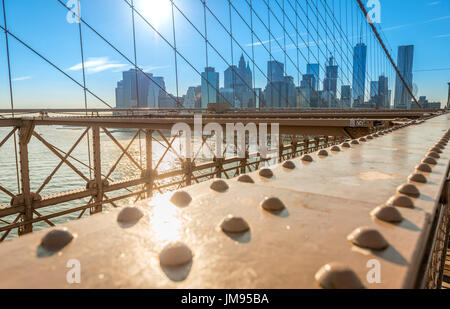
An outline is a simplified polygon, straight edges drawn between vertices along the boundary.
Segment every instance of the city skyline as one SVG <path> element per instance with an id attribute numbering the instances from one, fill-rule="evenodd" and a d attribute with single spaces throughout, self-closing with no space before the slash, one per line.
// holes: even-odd
<path id="1" fill-rule="evenodd" d="M 208 51 L 208 61 L 221 73 L 232 64 L 237 65 L 242 52 L 247 57 L 254 51 L 255 64 L 250 61 L 249 65 L 253 73 L 254 88 L 264 88 L 267 81 L 265 65 L 269 60 L 277 60 L 285 65 L 286 76 L 293 76 L 295 86 L 300 87 L 303 75 L 308 72 L 307 63 L 319 64 L 321 78 L 316 80 L 316 84 L 322 85 L 329 53 L 320 54 L 318 48 L 329 49 L 337 56 L 336 62 L 341 69 L 337 90 L 339 98 L 342 86 L 351 85 L 351 64 L 334 52 L 333 41 L 323 42 L 306 33 L 301 22 L 297 33 L 301 57 L 296 70 L 295 49 L 289 37 L 296 29 L 286 32 L 286 48 L 284 53 L 283 31 L 279 36 L 275 21 L 269 39 L 260 24 L 255 26 L 255 36 L 253 40 L 249 32 L 235 30 L 233 34 L 236 40 L 230 50 L 230 39 L 213 17 L 208 15 L 207 24 L 212 34 L 210 40 L 212 45 L 221 52 L 223 59 L 218 56 L 210 45 Z M 432 101 L 440 101 L 444 106 L 447 99 L 447 82 L 448 71 L 442 70 L 450 64 L 444 52 L 449 43 L 444 30 L 450 21 L 444 12 L 449 9 L 449 4 L 443 1 L 432 5 L 427 1 L 419 1 L 413 6 L 405 6 L 397 1 L 383 1 L 382 6 L 382 15 L 380 28 L 384 29 L 382 34 L 389 39 L 388 46 L 393 57 L 397 58 L 396 45 L 414 45 L 416 49 L 414 63 L 414 82 L 418 87 L 418 96 L 425 95 Z M 6 1 L 6 9 L 11 31 L 61 68 L 81 84 L 83 79 L 78 37 L 78 24 L 67 24 L 65 8 L 57 4 L 40 5 L 32 2 L 26 9 L 20 5 L 20 1 Z M 193 86 L 192 80 L 199 80 L 199 75 L 205 68 L 205 57 L 195 57 L 204 47 L 204 42 L 179 14 L 175 12 L 175 29 L 189 28 L 191 30 L 178 32 L 177 48 L 194 67 L 189 66 L 184 59 L 178 57 L 178 81 L 175 75 L 174 51 L 167 47 L 161 38 L 151 33 L 150 27 L 141 20 L 136 23 L 137 58 L 139 67 L 146 73 L 165 77 L 166 90 L 179 98 Z M 40 107 L 84 107 L 83 91 L 59 72 L 10 38 L 11 68 L 15 107 L 19 108 Z M 133 67 L 103 42 L 83 26 L 83 35 L 85 50 L 86 86 L 111 106 L 115 103 L 115 88 L 123 72 Z M 127 5 L 115 1 L 104 7 L 99 1 L 83 2 L 83 18 L 101 31 L 128 59 L 133 59 L 133 45 L 130 36 L 124 34 L 131 32 L 131 14 L 126 14 Z M 144 1 L 136 1 L 136 6 L 163 36 L 170 38 L 172 34 L 170 14 L 155 14 L 147 9 Z M 199 3 L 184 0 L 176 2 L 200 30 L 204 26 L 201 20 L 203 9 Z M 1 88 L 0 103 L 3 108 L 9 108 L 8 81 L 5 54 L 0 54 L 0 82 Z M 216 12 L 218 19 L 227 20 L 228 11 L 219 9 L 220 4 L 211 2 L 210 6 Z M 102 103 L 89 93 L 86 104 L 90 107 L 105 107 Z M 233 11 L 233 20 L 236 24 L 235 29 L 245 29 L 245 25 Z M 113 18 L 110 22 L 94 14 L 100 10 Z M 38 22 L 38 13 L 45 11 L 51 18 Z M 37 32 L 46 34 L 46 40 L 40 41 L 34 38 Z M 389 75 L 389 88 L 394 90 L 395 76 Z M 236 8 L 242 13 L 245 5 L 235 2 Z M 349 37 L 350 43 L 356 43 L 360 36 Z M 366 80 L 366 99 L 371 98 Z M 370 76 L 375 80 L 386 71 Z M 421 34 L 421 41 L 414 38 L 413 33 Z M 0 40 L 3 48 L 5 35 L 1 33 Z M 158 9 L 166 12 L 163 4 L 158 4 Z M 271 44 L 272 56 L 265 51 Z M 261 4 L 255 4 L 255 10 L 262 10 Z M 53 50 L 47 46 L 59 46 Z M 275 10 L 273 21 L 277 14 Z"/>

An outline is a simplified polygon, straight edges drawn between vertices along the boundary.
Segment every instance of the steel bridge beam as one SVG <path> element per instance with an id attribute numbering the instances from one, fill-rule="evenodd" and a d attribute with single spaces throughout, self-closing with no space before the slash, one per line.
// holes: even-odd
<path id="1" fill-rule="evenodd" d="M 341 263 L 354 273 L 366 288 L 403 288 L 424 287 L 430 266 L 438 268 L 433 259 L 436 230 L 442 217 L 448 215 L 446 180 L 448 175 L 450 155 L 447 144 L 450 137 L 449 121 L 446 116 L 442 116 L 388 130 L 353 143 L 350 148 L 342 147 L 323 150 L 310 156 L 313 161 L 298 158 L 274 167 L 269 171 L 257 171 L 247 174 L 254 183 L 241 182 L 237 180 L 213 180 L 183 189 L 182 199 L 173 199 L 176 193 L 169 193 L 135 204 L 144 217 L 132 216 L 118 224 L 118 214 L 123 218 L 130 208 L 119 210 L 64 224 L 68 232 L 76 236 L 66 247 L 54 249 L 51 255 L 41 255 L 43 248 L 39 246 L 49 230 L 40 231 L 0 245 L 0 279 L 1 288 L 205 288 L 319 288 L 315 275 L 322 266 L 332 262 Z M 182 242 L 193 253 L 192 257 L 175 252 L 172 258 L 185 261 L 180 267 L 165 267 L 159 257 L 167 244 L 174 241 Z M 250 230 L 240 233 L 224 232 L 221 227 L 228 215 L 240 217 L 248 224 Z M 82 267 L 81 283 L 73 286 L 66 281 L 67 263 L 71 259 L 79 260 Z M 376 217 L 372 211 L 380 205 L 392 205 L 401 215 L 400 222 L 388 223 L 389 216 Z M 380 267 L 381 282 L 367 281 L 368 261 L 376 261 Z M 346 238 L 360 227 L 368 227 L 374 230 L 375 237 L 361 233 L 355 240 Z M 411 184 L 418 192 L 404 187 L 405 182 Z M 269 203 L 264 202 L 268 198 L 277 198 Z M 278 211 L 269 211 L 283 205 Z M 433 154 L 427 153 L 433 147 Z"/>

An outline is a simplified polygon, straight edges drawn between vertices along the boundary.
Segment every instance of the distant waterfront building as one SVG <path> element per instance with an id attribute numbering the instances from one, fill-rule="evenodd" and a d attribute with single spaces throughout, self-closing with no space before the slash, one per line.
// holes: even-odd
<path id="1" fill-rule="evenodd" d="M 352 99 L 351 86 L 349 85 L 342 85 L 341 88 L 341 103 L 343 108 L 350 108 L 351 106 L 351 97 Z"/>
<path id="2" fill-rule="evenodd" d="M 390 109 L 390 98 L 389 100 L 390 93 L 388 81 L 388 77 L 381 75 L 380 77 L 379 75 L 378 86 L 378 94 L 380 98 L 379 107 L 385 109 Z"/>
<path id="3" fill-rule="evenodd" d="M 275 60 L 268 62 L 267 77 L 268 75 L 268 83 L 272 82 L 273 83 L 284 82 L 284 64 Z"/>
<path id="4" fill-rule="evenodd" d="M 284 76 L 283 81 L 279 82 L 269 82 L 264 90 L 265 106 L 271 108 L 293 108 L 297 107 L 297 103 L 298 93 L 297 89 L 294 83 L 293 77 L 289 76 Z"/>
<path id="5" fill-rule="evenodd" d="M 366 70 L 367 54 L 367 46 L 363 43 L 359 43 L 354 47 L 353 62 L 353 96 L 354 104 L 361 106 L 364 105 L 365 89 Z"/>
<path id="6" fill-rule="evenodd" d="M 399 46 L 398 53 L 397 66 L 399 70 L 401 75 L 411 91 L 413 87 L 413 67 L 414 45 L 409 45 L 407 46 Z M 411 102 L 412 98 L 408 91 L 404 86 L 398 74 L 396 77 L 394 107 L 397 109 L 411 109 Z"/>
<path id="7" fill-rule="evenodd" d="M 418 102 L 424 109 L 440 109 L 441 107 L 441 103 L 439 102 L 429 102 L 426 97 L 427 96 L 420 96 Z M 418 109 L 419 107 L 415 104 L 414 103 L 411 107 L 411 109 Z"/>
<path id="8" fill-rule="evenodd" d="M 318 91 L 319 87 L 320 74 L 319 68 L 319 64 L 315 63 L 308 63 L 307 66 L 307 72 L 305 72 L 309 75 L 313 75 L 315 79 L 315 83 L 313 89 L 313 90 Z"/>
<path id="9" fill-rule="evenodd" d="M 331 94 L 333 98 L 336 98 L 337 92 L 338 69 L 338 66 L 334 64 L 334 58 L 331 56 L 328 63 L 326 67 L 326 75 L 323 84 L 323 91 L 327 91 Z"/>
<path id="10" fill-rule="evenodd" d="M 370 86 L 370 97 L 372 98 L 378 96 L 379 90 L 379 85 L 378 81 L 371 81 Z"/>
<path id="11" fill-rule="evenodd" d="M 219 93 L 219 73 L 214 71 L 216 70 L 212 67 L 206 67 L 204 72 L 202 72 L 202 79 L 201 83 L 202 91 L 201 108 L 207 108 L 209 103 L 218 103 Z"/>
<path id="12" fill-rule="evenodd" d="M 148 93 L 147 97 L 148 107 L 153 108 L 160 108 L 160 104 L 159 104 L 161 96 L 166 98 L 167 94 L 165 90 L 166 89 L 164 79 L 165 78 L 161 77 L 153 76 L 152 74 L 148 74 L 152 77 L 153 80 L 150 84 L 148 89 Z"/>
<path id="13" fill-rule="evenodd" d="M 192 86 L 190 87 L 189 87 L 186 94 L 183 98 L 183 106 L 186 108 L 198 108 L 199 102 L 201 106 L 201 86 L 194 87 Z"/>
<path id="14" fill-rule="evenodd" d="M 254 94 L 252 90 L 252 73 L 249 64 L 245 62 L 244 56 L 242 54 L 237 68 L 235 65 L 230 66 L 224 73 L 224 89 L 233 89 L 233 94 L 229 102 L 234 104 L 236 107 L 235 101 L 240 101 L 240 107 L 246 108 L 250 107 L 254 107 Z"/>
<path id="15" fill-rule="evenodd" d="M 144 73 L 135 69 L 130 69 L 130 70 L 122 72 L 122 80 L 118 82 L 115 90 L 116 102 L 116 108 L 143 108 L 150 107 L 159 108 L 159 96 L 166 96 L 164 80 L 163 77 L 156 77 L 149 73 Z"/>
<path id="16" fill-rule="evenodd" d="M 314 99 L 313 100 L 316 91 L 314 90 L 316 85 L 316 80 L 314 75 L 312 74 L 304 74 L 302 77 L 302 81 L 300 82 L 300 86 L 298 90 L 299 92 L 299 102 L 298 107 L 304 108 L 317 107 L 317 99 L 315 102 Z"/>

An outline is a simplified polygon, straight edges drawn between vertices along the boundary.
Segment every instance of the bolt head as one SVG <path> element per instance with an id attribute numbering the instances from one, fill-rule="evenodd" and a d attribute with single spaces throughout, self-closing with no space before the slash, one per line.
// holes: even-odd
<path id="1" fill-rule="evenodd" d="M 248 175 L 242 175 L 238 177 L 237 181 L 245 183 L 254 183 L 254 180 Z"/>
<path id="2" fill-rule="evenodd" d="M 336 146 L 332 146 L 330 149 L 331 151 L 336 152 L 340 152 L 341 150 L 339 146 L 335 145 Z"/>
<path id="3" fill-rule="evenodd" d="M 323 149 L 318 152 L 318 156 L 328 157 L 326 156 L 328 156 L 328 152 L 324 149 Z"/>
<path id="4" fill-rule="evenodd" d="M 414 204 L 410 197 L 409 197 L 405 195 L 394 195 L 396 196 L 392 196 L 387 202 L 386 205 L 388 206 L 392 206 L 408 208 L 414 208 Z"/>
<path id="5" fill-rule="evenodd" d="M 49 251 L 54 252 L 59 251 L 69 244 L 73 239 L 74 238 L 72 234 L 66 229 L 54 229 L 50 231 L 42 238 L 41 245 L 40 243 L 41 247 Z"/>
<path id="6" fill-rule="evenodd" d="M 374 139 L 374 137 L 370 135 L 366 136 L 367 141 L 368 140 L 370 140 Z"/>
<path id="7" fill-rule="evenodd" d="M 352 145 L 356 145 L 361 144 L 357 141 L 359 140 L 354 139 L 356 140 L 352 140 L 351 143 Z"/>
<path id="8" fill-rule="evenodd" d="M 400 212 L 396 207 L 392 206 L 388 206 L 384 205 L 386 206 L 380 206 L 375 208 L 370 214 L 380 220 L 387 222 L 396 223 L 400 222 L 404 219 L 403 218 Z"/>
<path id="9" fill-rule="evenodd" d="M 437 152 L 439 154 L 443 153 L 441 152 L 443 151 L 439 148 L 437 147 L 433 147 L 428 150 L 431 152 Z"/>
<path id="10" fill-rule="evenodd" d="M 185 207 L 189 205 L 192 200 L 190 194 L 185 191 L 178 191 L 174 193 L 170 199 L 171 202 L 175 205 L 181 207 Z"/>
<path id="11" fill-rule="evenodd" d="M 313 162 L 313 159 L 310 155 L 306 154 L 302 156 L 301 159 L 303 162 Z"/>
<path id="12" fill-rule="evenodd" d="M 211 189 L 217 192 L 221 192 L 222 193 L 228 190 L 229 188 L 229 187 L 225 181 L 220 179 L 212 182 L 210 186 Z"/>
<path id="13" fill-rule="evenodd" d="M 418 198 L 416 197 L 420 196 L 420 193 L 418 189 L 415 185 L 407 183 L 401 185 L 397 188 L 397 192 L 408 196 L 414 197 Z"/>
<path id="14" fill-rule="evenodd" d="M 435 159 L 439 159 L 440 157 L 440 155 L 436 152 L 428 152 L 426 156 L 426 157 L 430 157 Z"/>
<path id="15" fill-rule="evenodd" d="M 344 148 L 351 148 L 351 147 L 350 143 L 346 142 L 345 142 L 341 144 L 341 147 Z"/>
<path id="16" fill-rule="evenodd" d="M 293 168 L 294 170 L 296 166 L 295 165 L 292 161 L 288 160 L 286 161 L 281 165 L 284 167 L 284 168 L 293 170 Z"/>
<path id="17" fill-rule="evenodd" d="M 192 261 L 192 256 L 193 258 L 192 252 L 188 246 L 183 243 L 179 242 L 175 242 L 173 243 L 169 243 L 161 252 L 159 257 L 160 259 L 160 264 L 164 266 L 170 267 L 174 267 L 183 265 L 188 263 Z"/>
<path id="18" fill-rule="evenodd" d="M 320 268 L 315 275 L 315 280 L 322 288 L 327 289 L 363 289 L 365 288 L 361 281 L 353 270 L 352 270 L 347 266 L 337 262 L 333 262 L 325 265 Z"/>
<path id="19" fill-rule="evenodd" d="M 422 162 L 423 163 L 431 165 L 437 165 L 437 163 L 436 159 L 435 159 L 431 157 L 427 157 L 423 159 Z"/>
<path id="20" fill-rule="evenodd" d="M 375 250 L 382 250 L 388 247 L 388 243 L 378 230 L 372 228 L 366 227 L 360 227 L 355 229 L 352 233 L 348 235 L 347 239 L 353 244 L 360 247 Z"/>
<path id="21" fill-rule="evenodd" d="M 425 175 L 424 175 L 420 173 L 412 173 L 408 178 L 408 180 L 412 182 L 423 183 L 427 183 L 427 179 L 426 179 Z"/>
<path id="22" fill-rule="evenodd" d="M 119 213 L 117 217 L 117 221 L 120 223 L 127 224 L 134 224 L 138 222 L 144 215 L 143 213 L 139 208 L 135 207 L 129 207 L 124 207 Z"/>
<path id="23" fill-rule="evenodd" d="M 265 178 L 269 178 L 273 177 L 273 171 L 269 168 L 264 168 L 260 170 L 259 173 L 260 176 Z"/>
<path id="24" fill-rule="evenodd" d="M 378 137 L 380 136 L 376 133 L 372 134 L 373 137 Z"/>
<path id="25" fill-rule="evenodd" d="M 243 218 L 234 216 L 232 215 L 228 215 L 228 217 L 223 220 L 221 226 L 221 227 L 224 232 L 235 233 L 241 233 L 245 232 L 249 230 L 249 226 L 248 224 Z"/>
<path id="26" fill-rule="evenodd" d="M 285 210 L 285 205 L 283 203 L 279 198 L 275 197 L 266 197 L 261 203 L 261 207 L 266 210 L 268 211 L 277 212 L 282 211 L 284 208 Z"/>
<path id="27" fill-rule="evenodd" d="M 366 138 L 362 137 L 358 139 L 360 140 L 358 141 L 362 142 L 366 142 L 367 141 Z"/>
<path id="28" fill-rule="evenodd" d="M 432 171 L 431 166 L 425 163 L 422 163 L 417 166 L 416 165 L 416 170 L 419 171 L 429 173 L 433 172 Z"/>

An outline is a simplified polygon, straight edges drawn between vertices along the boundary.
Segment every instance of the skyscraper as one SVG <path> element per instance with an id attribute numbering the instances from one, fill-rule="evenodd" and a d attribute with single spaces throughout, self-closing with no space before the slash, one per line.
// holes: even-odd
<path id="1" fill-rule="evenodd" d="M 342 107 L 345 108 L 350 108 L 351 106 L 351 99 L 352 95 L 351 90 L 351 86 L 349 85 L 342 85 L 341 88 L 341 99 Z"/>
<path id="2" fill-rule="evenodd" d="M 202 101 L 201 108 L 207 108 L 209 103 L 218 103 L 219 91 L 219 73 L 214 71 L 216 70 L 212 67 L 206 67 L 204 72 L 202 72 L 202 79 L 201 83 L 202 89 Z"/>
<path id="3" fill-rule="evenodd" d="M 239 101 L 241 107 L 254 107 L 255 104 L 251 103 L 254 101 L 254 94 L 252 90 L 252 73 L 248 63 L 246 64 L 243 54 L 241 56 L 238 67 L 234 65 L 230 66 L 225 70 L 224 75 L 224 88 L 223 92 L 229 93 L 231 88 L 233 95 L 231 95 L 231 99 L 230 103 L 233 103 L 236 107 L 235 101 Z"/>
<path id="4" fill-rule="evenodd" d="M 164 79 L 161 77 L 156 77 L 149 73 L 144 73 L 135 69 L 131 69 L 122 73 L 122 80 L 117 83 L 117 87 L 115 92 L 116 96 L 116 108 L 147 107 L 158 107 L 157 101 L 159 96 L 166 95 L 165 91 Z"/>
<path id="5" fill-rule="evenodd" d="M 284 64 L 275 60 L 268 62 L 268 70 L 267 68 L 268 76 L 268 82 L 283 82 L 284 80 Z"/>
<path id="6" fill-rule="evenodd" d="M 386 109 L 390 109 L 390 101 L 389 99 L 390 93 L 388 81 L 388 77 L 381 75 L 380 77 L 379 75 L 378 86 L 378 93 L 380 97 L 380 107 Z"/>
<path id="7" fill-rule="evenodd" d="M 408 87 L 412 90 L 413 84 L 413 73 L 412 75 L 413 65 L 414 45 L 410 45 L 406 46 L 399 46 L 398 53 L 397 66 L 402 76 Z M 394 107 L 397 109 L 411 109 L 411 100 L 412 98 L 408 91 L 402 82 L 400 76 L 396 76 L 395 90 Z"/>
<path id="8" fill-rule="evenodd" d="M 379 92 L 379 82 L 377 81 L 371 81 L 370 86 L 370 97 L 373 98 L 377 96 L 378 96 Z"/>
<path id="9" fill-rule="evenodd" d="M 367 46 L 362 42 L 357 44 L 354 48 L 353 61 L 353 99 L 355 104 L 360 105 L 364 104 L 365 88 L 366 71 L 367 51 Z"/>
<path id="10" fill-rule="evenodd" d="M 331 93 L 333 97 L 336 97 L 337 91 L 338 68 L 338 66 L 334 64 L 334 58 L 331 56 L 328 63 L 326 67 L 326 75 L 324 80 L 323 89 L 325 91 L 327 91 Z"/>
<path id="11" fill-rule="evenodd" d="M 318 91 L 319 85 L 319 81 L 320 77 L 319 72 L 319 64 L 315 63 L 308 63 L 307 66 L 307 74 L 313 75 L 315 78 L 315 86 L 314 84 L 313 90 Z"/>

